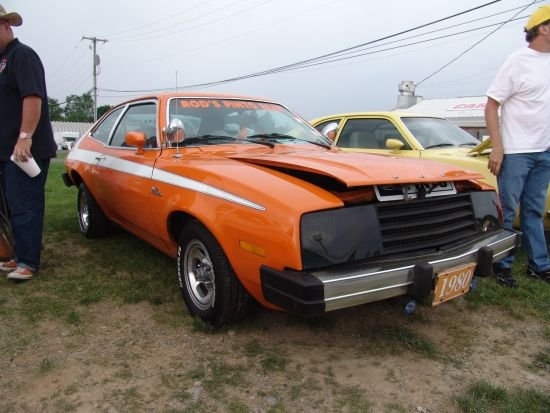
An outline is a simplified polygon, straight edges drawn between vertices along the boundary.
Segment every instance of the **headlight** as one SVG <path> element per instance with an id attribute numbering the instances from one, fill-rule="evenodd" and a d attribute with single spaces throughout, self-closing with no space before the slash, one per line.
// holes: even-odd
<path id="1" fill-rule="evenodd" d="M 472 204 L 474 211 L 475 217 L 478 223 L 480 230 L 484 232 L 491 231 L 498 228 L 502 218 L 502 214 L 499 200 L 497 194 L 493 191 L 483 191 L 479 192 L 474 192 L 471 194 Z"/>
<path id="2" fill-rule="evenodd" d="M 310 213 L 303 216 L 301 222 L 301 236 L 302 258 L 304 268 L 314 268 L 334 264 L 353 261 L 375 256 L 380 254 L 382 247 L 378 222 L 374 206 L 369 205 Z"/>

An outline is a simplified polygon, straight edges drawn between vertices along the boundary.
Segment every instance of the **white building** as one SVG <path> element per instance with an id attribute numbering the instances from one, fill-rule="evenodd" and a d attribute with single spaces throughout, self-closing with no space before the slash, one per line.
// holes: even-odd
<path id="1" fill-rule="evenodd" d="M 51 121 L 52 127 L 54 133 L 59 132 L 77 132 L 80 136 L 84 134 L 92 125 L 92 123 L 80 122 L 73 122 L 55 121 Z"/>

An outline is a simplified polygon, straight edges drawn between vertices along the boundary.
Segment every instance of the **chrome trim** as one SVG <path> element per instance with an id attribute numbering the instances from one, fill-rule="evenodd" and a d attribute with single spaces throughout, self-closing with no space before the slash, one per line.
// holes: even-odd
<path id="1" fill-rule="evenodd" d="M 418 256 L 407 260 L 403 263 L 394 267 L 387 261 L 380 263 L 367 264 L 356 267 L 344 267 L 310 273 L 324 285 L 325 311 L 330 311 L 381 300 L 406 294 L 409 287 L 413 282 L 415 264 L 419 263 Z M 443 257 L 426 261 L 433 266 L 434 275 L 440 272 L 472 262 L 478 262 L 479 250 L 483 247 L 489 247 L 493 252 L 493 262 L 499 261 L 516 247 L 516 241 L 519 234 L 500 231 L 492 235 L 455 249 L 448 255 L 442 251 Z"/>
<path id="2" fill-rule="evenodd" d="M 215 197 L 261 211 L 265 211 L 265 207 L 261 205 L 223 190 L 196 180 L 190 179 L 183 176 L 134 162 L 118 158 L 98 152 L 80 149 L 69 152 L 68 159 L 75 160 L 95 166 L 97 166 L 126 174 L 148 179 L 152 179 L 152 183 L 161 182 L 170 185 L 176 186 L 207 195 Z"/>

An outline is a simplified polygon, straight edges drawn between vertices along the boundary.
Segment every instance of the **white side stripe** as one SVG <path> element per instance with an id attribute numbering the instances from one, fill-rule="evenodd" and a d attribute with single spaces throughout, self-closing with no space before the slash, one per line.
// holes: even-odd
<path id="1" fill-rule="evenodd" d="M 222 199 L 259 210 L 264 211 L 265 207 L 215 187 L 172 173 L 156 168 L 149 167 L 135 162 L 124 160 L 98 152 L 77 149 L 70 152 L 67 158 L 71 160 L 75 160 L 92 165 L 100 166 L 112 170 L 148 179 L 152 179 L 152 185 L 156 182 L 160 182 L 197 192 Z"/>

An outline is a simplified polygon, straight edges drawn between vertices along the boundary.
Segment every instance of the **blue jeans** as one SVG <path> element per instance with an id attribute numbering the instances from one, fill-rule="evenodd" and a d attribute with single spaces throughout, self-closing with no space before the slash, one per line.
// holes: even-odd
<path id="1" fill-rule="evenodd" d="M 504 228 L 512 228 L 515 212 L 519 205 L 520 211 L 520 223 L 522 234 L 522 244 L 527 254 L 529 266 L 536 271 L 545 271 L 550 269 L 550 265 L 543 224 L 543 214 L 545 210 L 547 194 L 550 178 L 550 151 L 545 152 L 514 154 L 505 154 L 497 180 L 499 196 L 503 210 Z M 500 261 L 500 267 L 505 268 L 510 268 L 514 260 L 513 255 Z"/>
<path id="2" fill-rule="evenodd" d="M 36 160 L 41 170 L 38 176 L 31 178 L 12 161 L 0 162 L 0 167 L 8 212 L 12 227 L 14 239 L 15 259 L 18 266 L 26 268 L 34 272 L 38 271 L 40 267 L 40 255 L 42 246 L 43 226 L 45 210 L 45 185 L 50 163 L 50 159 Z"/>

